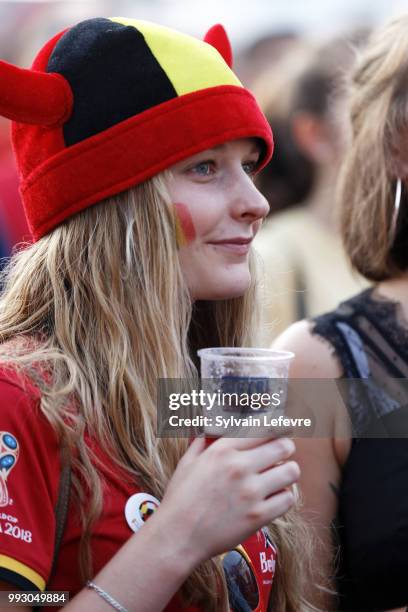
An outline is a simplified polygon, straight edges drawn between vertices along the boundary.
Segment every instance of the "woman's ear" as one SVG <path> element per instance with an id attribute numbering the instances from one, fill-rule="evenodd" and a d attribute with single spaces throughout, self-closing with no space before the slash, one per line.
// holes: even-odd
<path id="1" fill-rule="evenodd" d="M 306 157 L 317 164 L 324 164 L 332 161 L 334 154 L 334 150 L 331 135 L 326 121 L 311 113 L 303 111 L 299 111 L 293 117 L 291 123 L 293 138 L 299 149 Z"/>

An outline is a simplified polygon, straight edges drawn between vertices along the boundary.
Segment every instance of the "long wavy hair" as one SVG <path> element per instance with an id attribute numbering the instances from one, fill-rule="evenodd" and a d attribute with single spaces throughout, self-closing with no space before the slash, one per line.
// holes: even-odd
<path id="1" fill-rule="evenodd" d="M 349 83 L 350 95 L 350 115 L 353 139 L 343 163 L 339 186 L 339 198 L 343 241 L 352 265 L 369 280 L 380 281 L 394 277 L 408 268 L 408 202 L 407 179 L 408 93 L 408 14 L 404 14 L 374 31 L 365 47 L 360 53 Z M 397 178 L 403 179 L 403 191 L 397 227 L 393 230 L 395 190 Z"/>
<path id="2" fill-rule="evenodd" d="M 250 346 L 257 328 L 256 277 L 245 295 L 232 300 L 192 303 L 180 268 L 177 250 L 175 221 L 166 188 L 166 172 L 148 181 L 79 213 L 36 242 L 17 251 L 3 273 L 3 291 L 0 301 L 0 365 L 18 370 L 41 391 L 40 409 L 55 429 L 62 443 L 70 449 L 73 468 L 73 492 L 77 497 L 82 523 L 79 564 L 83 581 L 92 576 L 91 536 L 93 527 L 103 508 L 102 486 L 96 459 L 86 441 L 85 433 L 109 450 L 113 460 L 142 488 L 160 499 L 188 443 L 182 439 L 157 438 L 155 429 L 157 378 L 191 378 L 197 376 L 195 350 L 206 345 Z M 273 598 L 279 611 L 298 612 L 309 608 L 302 603 L 302 541 L 295 538 L 298 518 L 291 518 L 287 517 L 270 525 L 271 536 L 279 551 L 278 569 Z M 215 558 L 200 564 L 182 587 L 182 598 L 212 612 L 229 609 L 221 559 Z"/>

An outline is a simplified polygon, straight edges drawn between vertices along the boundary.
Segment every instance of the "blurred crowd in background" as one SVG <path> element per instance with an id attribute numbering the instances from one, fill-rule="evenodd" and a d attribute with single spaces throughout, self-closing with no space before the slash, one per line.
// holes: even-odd
<path id="1" fill-rule="evenodd" d="M 275 151 L 272 163 L 257 177 L 258 185 L 270 202 L 271 212 L 255 242 L 262 270 L 262 295 L 264 302 L 264 344 L 268 345 L 290 323 L 306 316 L 313 316 L 335 307 L 338 303 L 364 287 L 365 282 L 351 271 L 343 251 L 337 227 L 336 206 L 336 179 L 349 136 L 347 109 L 347 75 L 359 50 L 364 45 L 371 28 L 380 20 L 396 11 L 408 10 L 408 6 L 377 1 L 374 6 L 363 1 L 323 3 L 317 0 L 306 3 L 254 0 L 250 3 L 226 2 L 187 3 L 182 0 L 120 1 L 99 0 L 86 2 L 0 2 L 0 57 L 24 67 L 29 66 L 37 50 L 55 33 L 71 24 L 91 16 L 123 15 L 160 22 L 196 35 L 216 22 L 223 22 L 233 42 L 236 72 L 246 86 L 253 90 L 272 126 L 275 140 Z M 17 177 L 9 141 L 9 123 L 0 116 L 0 257 L 7 257 L 15 244 L 29 239 L 17 188 Z"/>

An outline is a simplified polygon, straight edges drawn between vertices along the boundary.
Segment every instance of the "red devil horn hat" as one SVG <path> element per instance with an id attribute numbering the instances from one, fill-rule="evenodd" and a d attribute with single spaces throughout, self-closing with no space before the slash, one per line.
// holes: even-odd
<path id="1" fill-rule="evenodd" d="M 61 74 L 43 72 L 19 68 L 4 61 L 0 61 L 0 114 L 12 120 L 24 123 L 52 127 L 61 126 L 70 116 L 73 104 L 73 97 L 71 89 L 65 78 Z"/>
<path id="2" fill-rule="evenodd" d="M 232 61 L 231 46 L 224 28 L 218 23 L 208 31 L 203 42 L 180 32 L 150 22 L 120 17 L 108 18 L 102 17 L 83 21 L 57 34 L 41 49 L 30 70 L 21 69 L 0 60 L 0 114 L 13 120 L 12 138 L 21 180 L 20 190 L 29 226 L 35 239 L 39 239 L 69 217 L 104 199 L 133 187 L 187 157 L 230 140 L 245 138 L 257 138 L 260 146 L 259 168 L 266 164 L 272 155 L 273 143 L 270 126 L 253 96 L 242 84 L 230 68 Z"/>
<path id="3" fill-rule="evenodd" d="M 216 24 L 209 29 L 204 38 L 204 41 L 212 46 L 217 49 L 229 67 L 231 68 L 233 63 L 233 57 L 232 48 L 227 34 L 224 28 L 221 24 Z"/>

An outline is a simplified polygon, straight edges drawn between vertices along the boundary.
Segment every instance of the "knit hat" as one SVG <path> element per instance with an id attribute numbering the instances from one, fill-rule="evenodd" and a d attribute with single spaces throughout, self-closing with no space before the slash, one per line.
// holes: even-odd
<path id="1" fill-rule="evenodd" d="M 203 41 L 153 23 L 125 18 L 97 18 L 84 21 L 58 34 L 43 47 L 30 70 L 21 69 L 0 60 L 0 114 L 13 120 L 12 138 L 21 180 L 21 193 L 29 226 L 34 238 L 38 239 L 70 216 L 103 199 L 125 190 L 149 178 L 182 159 L 226 141 L 246 137 L 256 137 L 263 143 L 259 168 L 269 162 L 273 149 L 271 129 L 252 94 L 244 88 L 230 68 L 232 56 L 229 40 L 222 26 L 218 25 L 210 29 Z"/>

